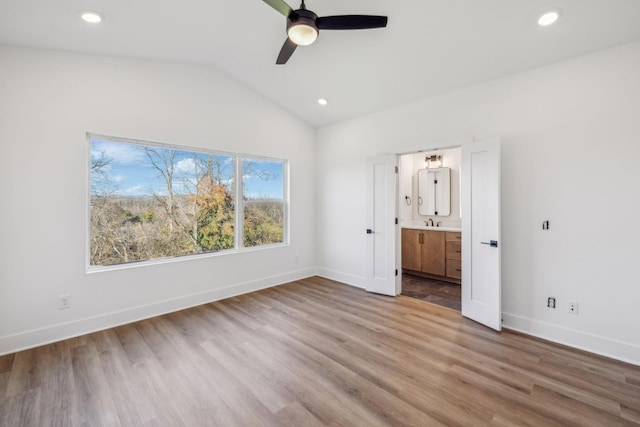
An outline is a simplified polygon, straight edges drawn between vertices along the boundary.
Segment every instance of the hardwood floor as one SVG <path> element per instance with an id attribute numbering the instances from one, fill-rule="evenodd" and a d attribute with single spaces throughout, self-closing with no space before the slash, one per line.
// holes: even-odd
<path id="1" fill-rule="evenodd" d="M 423 300 L 435 304 L 453 309 L 459 311 L 461 310 L 461 285 L 418 276 L 403 272 L 402 275 L 402 295 Z"/>
<path id="2" fill-rule="evenodd" d="M 382 426 L 483 425 L 596 426 L 637 425 L 640 421 L 640 368 L 510 332 L 496 333 L 461 317 L 459 313 L 411 298 L 378 296 L 322 278 L 312 278 L 29 350 L 0 357 L 0 426 Z"/>

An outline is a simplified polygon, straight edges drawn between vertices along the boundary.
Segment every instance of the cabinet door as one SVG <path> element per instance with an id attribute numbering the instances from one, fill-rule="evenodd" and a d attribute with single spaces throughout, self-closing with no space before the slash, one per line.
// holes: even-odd
<path id="1" fill-rule="evenodd" d="M 445 276 L 446 272 L 445 267 L 445 233 L 438 231 L 423 231 L 424 235 L 422 249 L 422 272 L 436 275 Z"/>
<path id="2" fill-rule="evenodd" d="M 417 271 L 421 271 L 421 255 L 420 230 L 402 229 L 402 268 Z"/>

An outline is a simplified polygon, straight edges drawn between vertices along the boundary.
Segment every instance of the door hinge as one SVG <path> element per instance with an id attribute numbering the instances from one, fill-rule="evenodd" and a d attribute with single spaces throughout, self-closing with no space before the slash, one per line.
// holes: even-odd
<path id="1" fill-rule="evenodd" d="M 398 276 L 398 269 L 396 269 L 395 272 L 395 276 Z"/>
<path id="2" fill-rule="evenodd" d="M 398 173 L 398 166 L 395 166 L 395 173 Z"/>
<path id="3" fill-rule="evenodd" d="M 398 225 L 398 218 L 395 218 L 395 225 Z"/>

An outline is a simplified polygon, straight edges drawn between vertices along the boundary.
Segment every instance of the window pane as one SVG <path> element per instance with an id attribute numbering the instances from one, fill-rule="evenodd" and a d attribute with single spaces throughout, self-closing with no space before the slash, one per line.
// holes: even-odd
<path id="1" fill-rule="evenodd" d="M 284 161 L 278 161 L 259 159 L 251 159 L 245 158 L 242 162 L 243 175 L 244 233 L 243 243 L 245 247 L 251 247 L 284 242 L 284 230 L 286 207 L 284 195 L 285 183 L 284 171 L 285 167 Z"/>
<path id="2" fill-rule="evenodd" d="M 109 140 L 91 139 L 90 187 L 91 191 L 90 222 L 90 266 L 105 266 L 168 257 L 211 252 L 235 248 L 234 220 L 234 156 L 202 151 L 189 151 L 166 146 L 159 146 Z"/>
<path id="3" fill-rule="evenodd" d="M 251 247 L 279 243 L 283 243 L 284 217 L 284 204 L 262 203 L 252 203 L 250 204 L 245 204 L 244 215 L 244 247 Z"/>

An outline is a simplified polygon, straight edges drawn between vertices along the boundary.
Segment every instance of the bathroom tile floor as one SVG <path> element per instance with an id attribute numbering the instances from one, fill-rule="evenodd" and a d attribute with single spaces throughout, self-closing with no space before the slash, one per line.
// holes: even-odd
<path id="1" fill-rule="evenodd" d="M 457 284 L 426 278 L 405 273 L 403 273 L 402 280 L 402 291 L 401 295 L 419 299 L 456 310 L 460 312 L 461 306 L 461 286 Z"/>

